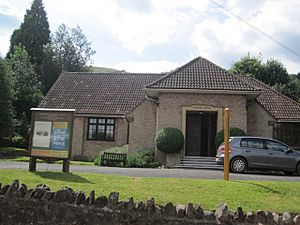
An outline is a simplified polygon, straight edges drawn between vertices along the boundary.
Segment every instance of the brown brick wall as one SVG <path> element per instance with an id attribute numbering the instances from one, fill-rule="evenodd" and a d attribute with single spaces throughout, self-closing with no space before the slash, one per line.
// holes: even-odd
<path id="1" fill-rule="evenodd" d="M 247 133 L 248 135 L 255 136 L 267 137 L 272 138 L 273 136 L 273 127 L 272 123 L 276 121 L 258 104 L 255 100 L 248 103 L 247 116 L 248 114 L 247 128 L 248 126 Z"/>
<path id="2" fill-rule="evenodd" d="M 224 108 L 228 107 L 231 111 L 230 124 L 231 127 L 238 127 L 246 131 L 247 129 L 247 121 L 246 102 L 246 98 L 241 95 L 202 94 L 194 94 L 172 93 L 161 93 L 159 98 L 160 104 L 158 110 L 158 123 L 157 131 L 165 127 L 175 127 L 182 130 L 182 106 L 188 106 L 197 105 L 212 106 L 218 108 Z M 183 154 L 184 153 L 173 155 L 167 155 L 167 157 L 162 153 L 158 151 L 158 160 L 170 167 L 174 166 L 179 164 L 179 161 Z"/>
<path id="3" fill-rule="evenodd" d="M 84 117 L 77 117 L 77 115 L 74 119 L 72 143 L 72 158 L 74 158 L 81 157 L 82 151 L 83 138 L 84 130 Z"/>
<path id="4" fill-rule="evenodd" d="M 129 141 L 129 152 L 131 153 L 146 148 L 150 150 L 154 150 L 155 137 L 156 131 L 156 110 L 157 106 L 152 102 L 148 100 L 144 100 L 128 117 L 134 120 L 130 122 Z"/>
<path id="5" fill-rule="evenodd" d="M 72 158 L 79 157 L 92 160 L 99 153 L 105 149 L 117 146 L 121 146 L 127 143 L 127 124 L 123 118 L 116 118 L 115 123 L 115 141 L 99 141 L 87 140 L 88 117 L 75 117 L 74 126 L 73 137 L 73 141 Z"/>

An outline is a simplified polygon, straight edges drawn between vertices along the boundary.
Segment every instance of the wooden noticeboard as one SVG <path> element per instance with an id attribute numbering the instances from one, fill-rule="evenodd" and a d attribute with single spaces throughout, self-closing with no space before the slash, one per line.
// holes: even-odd
<path id="1" fill-rule="evenodd" d="M 29 168 L 30 171 L 36 171 L 36 159 L 39 158 L 51 160 L 63 160 L 63 171 L 68 173 L 69 169 L 69 162 L 71 154 L 72 146 L 72 135 L 75 109 L 63 109 L 31 108 L 32 114 L 31 127 L 29 149 L 29 154 L 31 158 Z"/>

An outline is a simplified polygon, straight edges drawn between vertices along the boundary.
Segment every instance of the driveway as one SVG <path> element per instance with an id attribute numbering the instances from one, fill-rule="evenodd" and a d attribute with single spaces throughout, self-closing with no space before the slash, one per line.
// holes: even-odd
<path id="1" fill-rule="evenodd" d="M 154 177 L 177 178 L 184 178 L 207 179 L 223 179 L 223 171 L 217 170 L 193 169 L 161 169 L 139 168 L 128 168 L 106 167 L 90 166 L 70 165 L 70 172 L 83 172 L 105 174 L 120 175 L 124 176 L 141 177 Z M 300 176 L 286 176 L 278 174 L 265 174 L 260 173 L 250 174 L 236 174 L 230 173 L 230 179 L 237 180 L 254 180 L 283 181 L 287 181 L 300 182 Z M 28 169 L 28 162 L 23 162 L 1 161 L 0 164 L 0 169 Z M 55 164 L 37 163 L 37 171 L 59 170 L 63 169 L 61 164 Z"/>

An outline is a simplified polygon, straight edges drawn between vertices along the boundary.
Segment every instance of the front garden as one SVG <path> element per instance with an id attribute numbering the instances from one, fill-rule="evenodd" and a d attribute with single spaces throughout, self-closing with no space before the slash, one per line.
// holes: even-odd
<path id="1" fill-rule="evenodd" d="M 296 213 L 300 213 L 300 182 L 270 181 L 232 181 L 226 182 L 222 180 L 194 179 L 170 178 L 148 178 L 119 176 L 98 174 L 84 173 L 64 173 L 52 171 L 29 172 L 24 170 L 16 170 L 0 169 L 0 183 L 5 184 L 9 184 L 15 179 L 19 179 L 21 183 L 26 183 L 31 189 L 37 185 L 42 183 L 47 185 L 54 191 L 64 187 L 70 187 L 76 191 L 83 190 L 86 194 L 95 189 L 97 195 L 107 195 L 113 191 L 119 192 L 121 201 L 133 196 L 135 200 L 143 200 L 144 202 L 150 197 L 154 197 L 157 204 L 165 204 L 170 201 L 176 204 L 186 204 L 190 202 L 194 204 L 198 204 L 205 209 L 213 210 L 222 202 L 226 202 L 231 210 L 235 210 L 239 206 L 246 210 L 254 211 L 258 210 L 282 212 L 286 211 Z"/>

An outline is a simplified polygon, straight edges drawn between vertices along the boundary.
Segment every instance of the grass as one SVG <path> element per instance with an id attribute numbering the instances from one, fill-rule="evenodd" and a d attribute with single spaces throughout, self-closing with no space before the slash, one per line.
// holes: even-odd
<path id="1" fill-rule="evenodd" d="M 0 147 L 0 157 L 0 161 L 6 161 L 25 162 L 29 162 L 29 157 L 23 155 L 27 155 L 27 153 L 26 149 L 19 148 L 13 147 Z M 72 165 L 86 165 L 90 166 L 94 165 L 93 162 L 83 161 L 75 160 L 71 160 L 70 163 Z M 52 162 L 50 163 L 58 164 L 62 164 L 63 162 L 64 161 L 61 160 Z M 42 163 L 46 163 L 44 160 L 38 159 L 37 162 Z"/>
<path id="2" fill-rule="evenodd" d="M 121 71 L 111 68 L 101 67 L 93 66 L 92 68 L 92 72 L 106 73 L 110 73 L 119 72 Z"/>
<path id="3" fill-rule="evenodd" d="M 239 205 L 245 210 L 257 211 L 255 210 L 266 210 L 279 212 L 283 212 L 287 211 L 295 213 L 300 213 L 300 182 L 270 181 L 231 181 L 225 182 L 221 180 L 193 179 L 169 178 L 144 178 L 85 173 L 72 173 L 66 174 L 59 172 L 45 171 L 32 173 L 24 170 L 16 170 L 0 169 L 0 182 L 3 184 L 11 183 L 14 179 L 18 179 L 22 182 L 27 184 L 30 188 L 34 188 L 38 184 L 43 183 L 47 185 L 53 190 L 68 186 L 77 191 L 82 190 L 88 194 L 91 190 L 95 190 L 97 196 L 102 195 L 107 195 L 113 191 L 120 192 L 120 199 L 127 199 L 132 196 L 136 201 L 140 199 L 144 201 L 153 196 L 158 204 L 164 204 L 168 202 L 172 202 L 176 204 L 185 204 L 189 202 L 196 204 L 200 204 L 204 209 L 215 209 L 222 202 L 228 203 L 231 210 L 235 210 Z"/>

